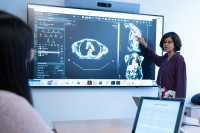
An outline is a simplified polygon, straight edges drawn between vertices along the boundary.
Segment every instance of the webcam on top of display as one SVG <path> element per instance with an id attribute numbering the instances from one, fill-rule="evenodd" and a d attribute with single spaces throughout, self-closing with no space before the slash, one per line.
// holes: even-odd
<path id="1" fill-rule="evenodd" d="M 99 7 L 105 7 L 109 8 L 113 5 L 110 3 L 98 2 L 97 5 Z"/>

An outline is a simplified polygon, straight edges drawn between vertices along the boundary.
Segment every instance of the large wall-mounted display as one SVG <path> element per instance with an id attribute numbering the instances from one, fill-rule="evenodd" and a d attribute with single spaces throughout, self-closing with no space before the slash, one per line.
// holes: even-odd
<path id="1" fill-rule="evenodd" d="M 29 68 L 30 72 L 29 82 L 31 86 L 41 87 L 48 86 L 60 87 L 73 86 L 152 86 L 156 86 L 155 77 L 156 79 L 157 70 L 154 64 L 147 60 L 144 55 L 143 49 L 136 40 L 135 36 L 142 36 L 153 50 L 161 56 L 161 50 L 159 47 L 159 42 L 163 33 L 163 25 L 164 17 L 159 15 L 154 15 L 136 14 L 116 12 L 85 9 L 81 9 L 62 7 L 57 7 L 41 5 L 28 4 L 28 23 L 32 28 L 34 32 L 34 44 L 35 54 L 34 61 L 31 63 Z"/>

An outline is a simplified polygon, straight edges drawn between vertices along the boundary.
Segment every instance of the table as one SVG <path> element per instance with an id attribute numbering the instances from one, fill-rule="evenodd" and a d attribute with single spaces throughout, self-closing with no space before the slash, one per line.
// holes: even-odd
<path id="1" fill-rule="evenodd" d="M 53 122 L 53 126 L 57 132 L 58 133 L 68 133 L 66 132 L 75 133 L 131 133 L 134 120 L 134 119 L 106 119 L 102 120 L 85 120 L 71 121 L 67 121 Z"/>
<path id="2" fill-rule="evenodd" d="M 63 121 L 57 121 L 53 122 L 53 126 L 57 132 L 58 133 L 131 133 L 134 121 L 134 118 L 128 118 L 126 119 L 112 119 L 94 120 L 81 120 Z M 192 126 L 185 126 L 181 127 L 187 132 L 184 133 L 200 133 L 200 127 Z"/>

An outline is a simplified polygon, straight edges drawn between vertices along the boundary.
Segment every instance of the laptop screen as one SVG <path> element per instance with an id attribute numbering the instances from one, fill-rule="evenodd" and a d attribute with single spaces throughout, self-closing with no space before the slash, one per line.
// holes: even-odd
<path id="1" fill-rule="evenodd" d="M 177 133 L 181 124 L 181 120 L 184 110 L 184 104 L 185 100 L 183 99 L 172 99 L 149 97 L 141 97 L 139 106 L 137 112 L 135 120 L 133 127 L 132 133 Z"/>

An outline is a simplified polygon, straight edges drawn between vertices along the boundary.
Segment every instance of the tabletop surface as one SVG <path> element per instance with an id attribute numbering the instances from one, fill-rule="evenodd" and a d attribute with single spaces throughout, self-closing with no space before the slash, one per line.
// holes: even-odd
<path id="1" fill-rule="evenodd" d="M 112 119 L 94 120 L 81 120 L 63 121 L 57 121 L 53 122 L 53 126 L 57 132 L 58 133 L 68 133 L 66 132 L 75 133 L 131 133 L 134 121 L 134 118 L 129 118 L 125 119 Z M 194 126 L 182 126 L 184 127 L 180 127 L 186 132 L 183 133 L 200 133 L 200 127 Z"/>

